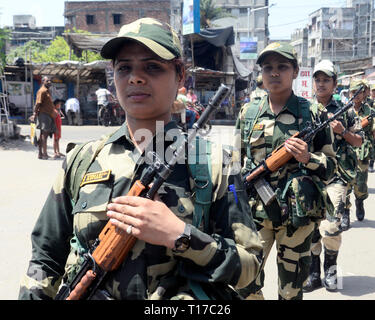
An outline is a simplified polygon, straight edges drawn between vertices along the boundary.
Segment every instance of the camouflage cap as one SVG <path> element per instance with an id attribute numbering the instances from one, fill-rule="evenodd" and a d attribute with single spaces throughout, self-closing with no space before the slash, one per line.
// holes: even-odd
<path id="1" fill-rule="evenodd" d="M 317 72 L 322 72 L 326 74 L 327 76 L 332 77 L 337 76 L 337 71 L 333 63 L 329 60 L 323 60 L 317 64 L 314 69 L 313 75 L 314 77 Z"/>
<path id="2" fill-rule="evenodd" d="M 117 36 L 106 43 L 101 50 L 101 56 L 106 59 L 114 59 L 124 43 L 128 40 L 134 40 L 140 42 L 164 60 L 170 60 L 176 57 L 180 57 L 182 52 L 179 38 L 175 32 L 168 24 L 152 18 L 141 18 L 131 23 L 122 26 Z"/>
<path id="3" fill-rule="evenodd" d="M 353 79 L 350 83 L 349 91 L 350 89 L 350 91 L 354 91 L 358 90 L 361 86 L 365 86 L 363 87 L 364 89 L 366 85 L 364 83 L 362 79 Z"/>
<path id="4" fill-rule="evenodd" d="M 261 65 L 265 57 L 269 54 L 273 53 L 277 53 L 281 55 L 290 60 L 293 60 L 297 62 L 297 53 L 293 47 L 289 43 L 285 43 L 275 42 L 270 44 L 269 44 L 266 48 L 262 50 L 256 62 L 257 64 Z"/>

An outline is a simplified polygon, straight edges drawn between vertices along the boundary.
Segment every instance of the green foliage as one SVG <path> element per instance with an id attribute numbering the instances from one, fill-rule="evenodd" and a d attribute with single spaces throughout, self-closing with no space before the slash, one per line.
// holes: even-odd
<path id="1" fill-rule="evenodd" d="M 201 28 L 208 28 L 213 26 L 211 22 L 213 20 L 226 17 L 233 17 L 233 16 L 222 8 L 218 7 L 215 6 L 214 0 L 201 0 L 200 3 L 200 20 Z"/>
<path id="2" fill-rule="evenodd" d="M 28 60 L 30 53 L 32 62 L 36 63 L 59 62 L 67 60 L 86 62 L 86 54 L 83 54 L 80 58 L 76 56 L 72 51 L 70 54 L 70 49 L 68 44 L 64 38 L 58 35 L 50 44 L 49 46 L 45 46 L 33 40 L 28 42 L 23 46 L 17 48 L 13 50 L 8 54 L 7 61 L 8 64 L 12 64 L 15 57 L 20 57 L 25 58 L 25 53 L 27 53 Z M 94 52 L 87 51 L 87 62 L 90 62 L 102 59 L 100 55 Z M 81 33 L 88 33 L 84 31 L 76 30 L 74 32 Z"/>
<path id="3" fill-rule="evenodd" d="M 4 66 L 6 62 L 5 48 L 6 42 L 9 38 L 10 31 L 8 29 L 4 28 L 0 28 L 0 67 Z"/>

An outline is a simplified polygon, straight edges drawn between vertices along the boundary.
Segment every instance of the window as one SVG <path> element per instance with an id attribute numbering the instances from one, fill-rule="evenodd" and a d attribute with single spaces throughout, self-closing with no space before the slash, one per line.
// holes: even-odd
<path id="1" fill-rule="evenodd" d="M 87 25 L 95 24 L 94 23 L 94 15 L 86 15 L 86 21 Z"/>
<path id="2" fill-rule="evenodd" d="M 120 14 L 113 14 L 113 23 L 114 25 L 118 25 L 121 24 L 121 19 L 122 15 Z"/>

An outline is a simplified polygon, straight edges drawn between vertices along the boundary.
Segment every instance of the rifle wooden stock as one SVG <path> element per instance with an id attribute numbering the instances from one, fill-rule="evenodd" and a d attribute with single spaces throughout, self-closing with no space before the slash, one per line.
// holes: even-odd
<path id="1" fill-rule="evenodd" d="M 103 270 L 107 271 L 111 271 L 117 269 L 121 264 L 124 260 L 128 253 L 132 248 L 136 241 L 135 237 L 124 232 L 119 230 L 109 221 L 108 222 L 99 235 L 100 244 L 98 246 L 94 251 L 92 255 L 96 262 Z M 127 194 L 127 196 L 140 196 L 142 192 L 147 188 L 142 185 L 140 180 L 137 180 Z"/>
<path id="2" fill-rule="evenodd" d="M 136 242 L 137 238 L 124 232 L 119 230 L 109 221 L 108 222 L 99 235 L 100 242 L 93 252 L 92 257 L 95 261 L 94 263 L 101 268 L 104 272 L 112 271 L 118 268 L 124 260 Z M 89 270 L 86 274 L 71 292 L 67 298 L 67 300 L 79 300 L 85 293 L 96 278 L 96 274 L 93 270 Z M 140 196 L 143 191 L 145 191 L 146 186 L 142 185 L 141 181 L 137 180 L 127 194 L 129 196 Z"/>
<path id="3" fill-rule="evenodd" d="M 263 173 L 270 172 L 274 172 L 276 171 L 283 166 L 290 160 L 294 157 L 289 153 L 287 151 L 284 145 L 285 144 L 281 144 L 277 149 L 275 149 L 267 159 L 246 177 L 246 182 L 250 182 L 258 177 Z M 298 132 L 291 137 L 299 137 L 300 132 Z"/>

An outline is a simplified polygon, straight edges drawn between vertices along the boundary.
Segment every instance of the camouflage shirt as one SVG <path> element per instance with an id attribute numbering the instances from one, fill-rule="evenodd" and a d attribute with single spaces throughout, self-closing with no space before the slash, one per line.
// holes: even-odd
<path id="1" fill-rule="evenodd" d="M 350 181 L 355 178 L 356 159 L 356 155 L 353 147 L 339 134 L 334 134 L 334 141 L 333 145 L 336 153 L 336 157 L 338 166 L 338 169 L 334 177 L 334 181 L 338 181 L 338 179 L 345 183 Z M 364 134 L 361 126 L 361 122 L 359 118 L 352 107 L 347 112 L 340 116 L 337 120 L 341 121 L 341 122 L 346 129 L 351 132 L 359 135 L 363 138 Z M 332 99 L 326 107 L 329 116 L 333 115 L 340 108 L 343 106 L 342 103 L 334 99 Z"/>
<path id="2" fill-rule="evenodd" d="M 118 270 L 109 274 L 104 284 L 105 289 L 116 299 L 169 299 L 181 292 L 190 292 L 187 283 L 187 278 L 206 283 L 228 284 L 240 288 L 245 286 L 257 276 L 262 247 L 249 212 L 249 208 L 239 175 L 226 174 L 223 166 L 224 161 L 217 158 L 223 155 L 223 149 L 219 149 L 212 145 L 212 169 L 211 173 L 213 188 L 209 219 L 209 234 L 205 233 L 202 226 L 196 227 L 192 226 L 190 248 L 183 253 L 174 253 L 167 247 L 152 245 L 138 239 L 133 248 Z M 27 273 L 22 281 L 19 295 L 19 299 L 49 299 L 54 297 L 64 274 L 68 276 L 76 269 L 82 253 L 90 247 L 107 222 L 106 208 L 111 199 L 126 194 L 135 181 L 139 179 L 148 167 L 146 163 L 137 161 L 140 155 L 131 140 L 126 123 L 110 137 L 89 168 L 88 173 L 94 173 L 111 170 L 110 179 L 83 185 L 80 189 L 78 201 L 73 205 L 65 187 L 67 165 L 65 161 L 32 232 L 32 256 Z M 178 164 L 158 192 L 161 199 L 178 217 L 188 223 L 192 223 L 194 208 L 194 196 L 191 191 L 192 181 L 186 164 Z M 228 190 L 228 184 L 234 184 L 237 188 L 236 195 Z M 175 123 L 171 121 L 164 130 L 176 129 Z M 94 142 L 87 144 L 81 152 L 92 147 Z M 74 150 L 67 155 L 68 164 Z M 226 161 L 226 168 L 231 166 L 230 161 Z M 168 145 L 167 138 L 164 145 Z"/>
<path id="3" fill-rule="evenodd" d="M 374 143 L 373 132 L 375 132 L 375 122 L 373 117 L 371 117 L 368 125 L 363 128 L 364 136 L 364 140 L 361 147 L 356 148 L 356 152 L 359 160 L 363 161 L 364 160 L 373 159 L 375 151 L 374 148 Z M 355 111 L 360 120 L 370 115 L 374 110 L 370 107 L 368 103 L 362 103 L 359 109 Z"/>
<path id="4" fill-rule="evenodd" d="M 322 198 L 320 193 L 325 192 L 321 182 L 327 183 L 333 176 L 336 170 L 335 153 L 332 146 L 333 137 L 332 130 L 329 126 L 317 133 L 312 142 L 308 145 L 311 156 L 307 164 L 300 164 L 293 158 L 285 165 L 276 171 L 267 175 L 266 180 L 271 184 L 277 195 L 277 201 L 273 201 L 268 207 L 264 205 L 257 194 L 249 198 L 255 219 L 270 219 L 275 227 L 285 222 L 287 217 L 291 218 L 293 212 L 298 209 L 297 215 L 323 217 L 325 209 L 323 200 L 327 198 L 327 194 Z M 310 110 L 310 103 L 305 99 L 292 94 L 283 108 L 277 116 L 271 111 L 268 100 L 268 96 L 260 101 L 245 105 L 242 109 L 236 124 L 241 142 L 241 157 L 245 165 L 243 170 L 244 174 L 258 165 L 279 146 L 285 142 L 289 137 L 302 130 L 304 125 L 301 109 L 302 103 Z M 249 119 L 247 117 L 249 108 L 261 108 L 252 130 L 247 128 Z M 322 122 L 328 117 L 322 106 L 318 105 L 320 109 L 316 114 L 310 111 L 310 121 L 316 122 L 318 116 Z M 317 184 L 321 185 L 317 191 Z M 284 218 L 282 214 L 286 213 Z"/>

